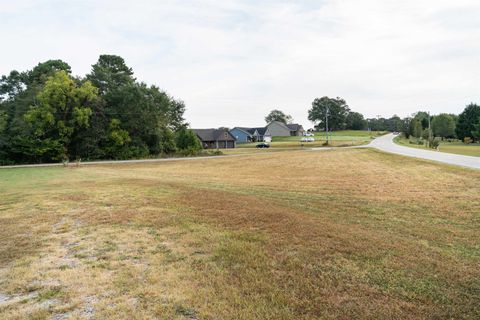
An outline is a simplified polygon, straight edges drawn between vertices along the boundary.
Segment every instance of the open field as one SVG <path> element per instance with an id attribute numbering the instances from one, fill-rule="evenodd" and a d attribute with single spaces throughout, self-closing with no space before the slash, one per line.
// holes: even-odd
<path id="1" fill-rule="evenodd" d="M 376 137 L 385 133 L 386 132 L 373 132 L 358 130 L 345 130 L 341 131 L 331 132 L 329 146 L 338 147 L 363 145 L 367 144 Z M 271 148 L 286 148 L 290 149 L 295 148 L 299 149 L 302 148 L 302 143 L 304 147 L 321 147 L 326 141 L 325 132 L 314 132 L 315 142 L 301 142 L 302 137 L 298 136 L 280 137 L 273 137 L 273 140 L 270 144 Z M 237 148 L 254 148 L 257 143 L 245 143 L 243 144 L 237 144 Z"/>
<path id="2" fill-rule="evenodd" d="M 0 319 L 49 319 L 53 317 L 79 319 L 314 319 L 323 318 L 360 319 L 411 319 L 480 318 L 480 172 L 391 155 L 368 149 L 343 149 L 331 151 L 282 151 L 237 157 L 145 164 L 56 168 L 0 169 Z"/>
<path id="3" fill-rule="evenodd" d="M 445 141 L 440 143 L 438 151 L 441 152 L 456 154 L 471 156 L 475 156 L 480 157 L 480 144 L 466 144 L 462 142 L 449 142 Z M 424 145 L 410 144 L 408 139 L 403 137 L 399 136 L 393 140 L 398 144 L 404 146 L 422 149 L 429 150 L 433 149 L 428 148 Z"/>

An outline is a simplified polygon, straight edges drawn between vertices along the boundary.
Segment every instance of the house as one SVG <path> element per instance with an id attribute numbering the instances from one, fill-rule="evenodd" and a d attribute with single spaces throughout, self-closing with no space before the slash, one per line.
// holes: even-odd
<path id="1" fill-rule="evenodd" d="M 236 140 L 234 136 L 226 130 L 216 129 L 192 129 L 197 136 L 201 142 L 203 149 L 217 149 L 236 148 Z"/>
<path id="2" fill-rule="evenodd" d="M 236 139 L 237 142 L 240 143 L 255 142 L 264 141 L 265 137 L 266 127 L 256 127 L 252 128 L 244 127 L 236 127 L 229 131 Z"/>
<path id="3" fill-rule="evenodd" d="M 303 136 L 305 132 L 302 125 L 298 124 L 287 124 L 287 126 L 290 130 L 290 135 L 293 136 Z"/>
<path id="4" fill-rule="evenodd" d="M 231 135 L 235 137 L 237 143 L 244 143 L 253 142 L 254 138 L 251 132 L 250 131 L 251 128 L 241 127 L 235 127 L 229 131 Z"/>
<path id="5" fill-rule="evenodd" d="M 302 136 L 304 132 L 304 130 L 302 126 L 298 124 L 286 124 L 282 122 L 278 121 L 272 121 L 272 122 L 268 124 L 266 128 L 266 132 L 263 134 L 266 136 L 274 137 L 275 136 Z"/>

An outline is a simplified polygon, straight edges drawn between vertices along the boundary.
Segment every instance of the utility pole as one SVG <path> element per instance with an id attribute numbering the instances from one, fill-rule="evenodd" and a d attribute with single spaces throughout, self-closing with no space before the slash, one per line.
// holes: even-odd
<path id="1" fill-rule="evenodd" d="M 432 130 L 431 132 L 431 127 L 430 112 L 426 113 L 428 114 L 428 136 L 427 147 L 430 148 L 430 142 L 432 138 L 431 136 Z"/>
<path id="2" fill-rule="evenodd" d="M 329 142 L 329 138 L 328 121 L 329 112 L 329 108 L 327 105 L 326 109 L 325 120 L 326 139 L 326 143 L 328 146 Z"/>

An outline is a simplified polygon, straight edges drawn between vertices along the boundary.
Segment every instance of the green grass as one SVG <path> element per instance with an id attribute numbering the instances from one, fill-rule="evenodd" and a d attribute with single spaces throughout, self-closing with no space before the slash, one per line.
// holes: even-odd
<path id="1" fill-rule="evenodd" d="M 466 144 L 462 142 L 452 142 L 442 141 L 439 146 L 438 151 L 441 152 L 456 154 L 463 155 L 480 157 L 480 144 L 476 143 L 477 144 Z M 397 136 L 394 140 L 397 144 L 404 146 L 421 149 L 428 150 L 433 150 L 428 148 L 424 145 L 413 144 L 409 143 L 409 139 L 407 139 L 401 136 Z"/>
<path id="2" fill-rule="evenodd" d="M 329 146 L 338 147 L 343 147 L 361 145 L 368 143 L 377 136 L 385 134 L 385 132 L 354 130 L 345 130 L 341 131 L 330 132 L 330 141 Z M 325 132 L 314 132 L 315 142 L 301 142 L 302 136 L 277 137 L 273 137 L 272 141 L 270 144 L 271 148 L 276 149 L 296 149 L 304 147 L 322 147 L 326 141 Z M 254 148 L 257 143 L 245 143 L 243 144 L 237 144 L 237 148 Z"/>

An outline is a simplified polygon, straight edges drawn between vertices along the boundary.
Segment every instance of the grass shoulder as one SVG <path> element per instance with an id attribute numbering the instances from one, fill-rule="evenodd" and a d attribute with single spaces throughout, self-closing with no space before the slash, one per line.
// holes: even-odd
<path id="1" fill-rule="evenodd" d="M 476 143 L 466 144 L 462 142 L 458 141 L 453 142 L 445 141 L 441 141 L 437 151 L 441 152 L 448 153 L 463 155 L 480 157 L 480 144 Z M 397 136 L 394 140 L 394 142 L 400 145 L 413 148 L 428 150 L 433 150 L 426 147 L 425 143 L 417 143 L 416 139 L 408 139 L 402 136 Z"/>

